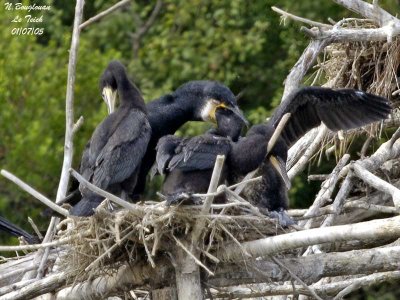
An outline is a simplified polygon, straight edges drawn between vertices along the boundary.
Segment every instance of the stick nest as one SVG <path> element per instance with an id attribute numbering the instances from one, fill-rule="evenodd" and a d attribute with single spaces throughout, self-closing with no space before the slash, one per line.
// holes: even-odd
<path id="1" fill-rule="evenodd" d="M 62 257 L 61 267 L 71 275 L 71 280 L 76 282 L 115 272 L 122 263 L 128 262 L 135 264 L 141 261 L 145 261 L 154 266 L 156 257 L 169 251 L 183 236 L 191 233 L 196 221 L 200 218 L 205 218 L 206 224 L 201 237 L 203 241 L 201 251 L 207 259 L 216 260 L 212 254 L 220 247 L 225 247 L 230 243 L 240 243 L 286 232 L 293 231 L 293 229 L 284 229 L 277 225 L 277 220 L 269 218 L 260 214 L 256 216 L 240 204 L 213 205 L 210 214 L 205 216 L 200 215 L 201 206 L 176 206 L 166 207 L 164 203 L 147 202 L 140 205 L 140 210 L 118 210 L 110 211 L 102 207 L 98 208 L 96 214 L 89 218 L 66 219 L 60 227 L 65 227 L 65 223 L 73 223 L 70 229 L 58 231 L 58 238 L 69 238 L 66 255 Z"/>
<path id="2" fill-rule="evenodd" d="M 326 47 L 322 61 L 316 66 L 317 70 L 315 74 L 314 83 L 318 81 L 324 83 L 325 86 L 333 88 L 350 88 L 362 90 L 370 93 L 382 96 L 390 100 L 394 109 L 391 117 L 393 124 L 397 127 L 400 122 L 400 113 L 398 109 L 400 102 L 400 84 L 399 80 L 400 74 L 400 38 L 396 37 L 391 42 L 385 41 L 374 41 L 338 43 L 334 43 Z M 334 143 L 337 156 L 340 157 L 345 153 L 356 136 L 360 133 L 366 133 L 372 138 L 380 137 L 382 130 L 382 124 L 374 124 L 366 126 L 361 130 L 351 130 L 342 138 L 335 137 L 327 139 L 324 144 Z M 370 20 L 362 19 L 344 19 L 340 25 L 342 28 L 365 29 L 378 28 L 378 26 Z"/>

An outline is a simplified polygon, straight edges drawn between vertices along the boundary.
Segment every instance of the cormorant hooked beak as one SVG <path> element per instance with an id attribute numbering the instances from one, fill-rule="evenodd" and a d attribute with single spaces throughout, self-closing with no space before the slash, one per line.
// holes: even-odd
<path id="1" fill-rule="evenodd" d="M 237 105 L 233 106 L 228 105 L 225 103 L 214 99 L 210 99 L 207 103 L 203 109 L 202 113 L 201 113 L 203 120 L 210 120 L 215 123 L 216 123 L 216 110 L 219 109 L 226 109 L 231 111 L 236 115 L 243 121 L 246 126 L 249 126 L 249 123 Z"/>
<path id="2" fill-rule="evenodd" d="M 249 123 L 238 106 L 235 106 L 231 107 L 224 107 L 229 110 L 230 110 L 241 119 L 246 126 L 247 128 L 249 125 Z"/>
<path id="3" fill-rule="evenodd" d="M 102 95 L 103 99 L 106 103 L 108 112 L 110 114 L 115 111 L 115 106 L 117 95 L 117 91 L 112 89 L 112 88 L 107 86 L 103 88 Z"/>

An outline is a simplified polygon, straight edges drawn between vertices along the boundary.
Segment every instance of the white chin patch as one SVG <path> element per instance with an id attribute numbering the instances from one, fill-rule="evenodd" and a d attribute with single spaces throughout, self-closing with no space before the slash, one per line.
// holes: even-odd
<path id="1" fill-rule="evenodd" d="M 210 102 L 212 101 L 207 101 L 206 105 L 202 108 L 201 113 L 201 117 L 203 121 L 210 121 L 210 115 L 213 109 L 214 109 L 214 105 Z"/>

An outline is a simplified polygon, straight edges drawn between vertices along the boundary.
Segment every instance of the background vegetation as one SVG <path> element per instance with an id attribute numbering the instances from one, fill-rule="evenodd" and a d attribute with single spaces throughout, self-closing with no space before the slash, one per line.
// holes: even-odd
<path id="1" fill-rule="evenodd" d="M 243 93 L 239 104 L 252 124 L 262 122 L 279 102 L 285 77 L 309 41 L 299 31 L 299 25 L 290 22 L 284 25 L 270 7 L 274 5 L 296 14 L 326 23 L 329 16 L 336 21 L 351 14 L 329 0 L 314 1 L 270 0 L 249 1 L 245 0 L 163 0 L 163 6 L 151 27 L 138 43 L 134 38 L 136 32 L 149 17 L 156 1 L 137 0 L 130 6 L 107 17 L 97 24 L 88 27 L 81 33 L 75 94 L 75 117 L 84 116 L 84 125 L 76 136 L 75 167 L 79 164 L 81 150 L 95 127 L 107 113 L 98 89 L 98 78 L 111 59 L 120 59 L 128 68 L 130 74 L 143 93 L 145 100 L 149 101 L 173 90 L 188 80 L 207 79 L 218 80 L 230 87 L 235 94 Z M 2 39 L 0 50 L 0 167 L 11 171 L 49 197 L 55 199 L 62 161 L 64 136 L 64 110 L 68 56 L 75 1 L 54 0 L 42 1 L 21 1 L 25 4 L 52 5 L 51 11 L 31 13 L 37 16 L 43 15 L 44 21 L 33 26 L 46 28 L 43 36 L 11 36 L 11 29 L 16 25 L 10 21 L 17 15 L 28 14 L 0 9 L 0 31 Z M 44 230 L 48 221 L 40 216 L 43 205 L 4 179 L 0 179 L 0 213 L 30 231 L 25 218 L 30 215 Z M 291 207 L 305 207 L 313 200 L 312 191 L 319 188 L 310 185 L 300 176 L 295 182 L 291 197 Z M 119 1 L 94 0 L 85 2 L 85 20 Z M 204 131 L 206 125 L 192 123 L 181 129 L 180 134 L 196 135 Z M 394 0 L 379 1 L 383 7 L 395 14 L 400 5 Z M 154 195 L 155 185 L 151 185 L 147 192 L 149 197 Z M 0 232 L 0 243 L 15 242 L 2 237 Z M 329 168 L 329 164 L 324 163 L 320 168 Z"/>

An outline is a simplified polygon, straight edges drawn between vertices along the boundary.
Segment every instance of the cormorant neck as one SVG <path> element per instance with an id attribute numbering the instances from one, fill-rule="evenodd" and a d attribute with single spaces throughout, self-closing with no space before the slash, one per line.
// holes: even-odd
<path id="1" fill-rule="evenodd" d="M 129 80 L 125 73 L 120 73 L 114 74 L 117 84 L 118 93 L 120 101 L 120 107 L 136 108 L 146 113 L 145 103 L 141 94 L 137 87 Z"/>
<path id="2" fill-rule="evenodd" d="M 200 121 L 200 118 L 196 116 L 196 110 L 192 106 L 197 102 L 191 101 L 180 101 L 174 94 L 170 94 L 152 101 L 146 105 L 148 113 L 148 117 L 152 130 L 153 137 L 160 137 L 168 134 L 172 134 L 188 121 Z"/>

